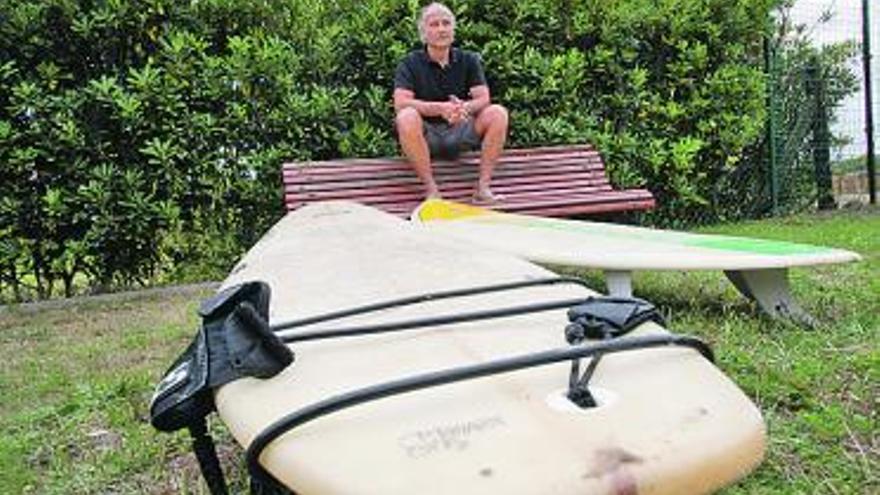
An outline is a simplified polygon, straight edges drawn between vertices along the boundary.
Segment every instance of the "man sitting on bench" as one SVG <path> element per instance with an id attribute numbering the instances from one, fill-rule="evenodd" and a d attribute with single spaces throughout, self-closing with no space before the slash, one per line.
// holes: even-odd
<path id="1" fill-rule="evenodd" d="M 491 203 L 500 199 L 490 188 L 492 173 L 505 143 L 508 126 L 508 112 L 502 105 L 492 104 L 480 57 L 475 53 L 453 47 L 455 24 L 455 17 L 447 7 L 439 3 L 432 3 L 422 9 L 417 28 L 425 48 L 409 53 L 396 69 L 393 96 L 396 114 L 395 123 L 398 136 L 403 152 L 423 184 L 427 197 L 441 197 L 440 189 L 433 176 L 431 157 L 453 159 L 464 149 L 475 149 L 482 144 L 478 181 L 474 193 L 474 201 L 484 203 Z"/>

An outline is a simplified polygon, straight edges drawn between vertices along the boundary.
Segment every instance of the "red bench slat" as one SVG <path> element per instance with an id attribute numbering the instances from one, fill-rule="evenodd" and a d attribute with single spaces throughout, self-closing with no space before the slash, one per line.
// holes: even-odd
<path id="1" fill-rule="evenodd" d="M 411 170 L 392 175 L 366 176 L 358 175 L 347 180 L 341 176 L 337 176 L 332 180 L 310 181 L 305 176 L 296 181 L 287 181 L 285 192 L 307 194 L 314 191 L 353 189 L 365 189 L 390 184 L 411 184 L 420 185 L 420 181 Z M 514 184 L 524 182 L 533 182 L 544 181 L 548 182 L 569 181 L 580 179 L 588 179 L 607 182 L 607 178 L 602 170 L 586 170 L 565 168 L 561 169 L 542 169 L 527 171 L 521 171 L 504 174 L 496 174 L 493 180 L 493 185 Z M 455 173 L 435 174 L 438 181 L 445 183 L 457 181 L 475 181 L 478 173 L 477 169 L 464 169 Z"/>
<path id="2" fill-rule="evenodd" d="M 381 194 L 402 191 L 413 191 L 421 193 L 422 189 L 421 184 L 417 178 L 372 180 L 367 183 L 350 184 L 345 186 L 321 184 L 304 184 L 292 185 L 285 187 L 285 195 L 293 199 L 300 196 L 311 201 L 331 195 L 353 196 L 367 194 Z M 538 175 L 517 177 L 493 181 L 493 190 L 513 192 L 537 189 L 556 189 L 604 185 L 611 189 L 605 177 L 597 174 L 581 176 L 573 178 L 561 175 L 543 175 Z M 457 188 L 468 189 L 473 189 L 476 173 L 472 176 L 459 177 L 444 181 L 443 192 Z"/>
<path id="3" fill-rule="evenodd" d="M 287 193 L 285 196 L 288 201 L 312 202 L 319 201 L 346 199 L 368 203 L 387 202 L 386 198 L 412 196 L 419 199 L 423 193 L 420 183 L 414 182 L 409 184 L 390 184 L 362 189 L 335 189 L 331 190 Z M 605 181 L 590 179 L 579 179 L 562 183 L 551 182 L 500 183 L 493 183 L 493 191 L 514 198 L 534 192 L 546 193 L 548 191 L 559 194 L 574 193 L 581 191 L 609 191 L 612 187 Z M 458 181 L 444 183 L 443 194 L 451 200 L 453 195 L 466 197 L 473 192 L 473 181 Z"/>
<path id="4" fill-rule="evenodd" d="M 575 146 L 571 147 L 520 149 L 506 150 L 500 158 L 501 163 L 510 163 L 529 162 L 545 158 L 551 160 L 562 160 L 567 158 L 578 159 L 585 159 L 594 158 L 601 162 L 601 158 L 598 153 L 590 148 L 583 148 Z M 392 164 L 406 164 L 406 160 L 401 157 L 392 157 L 388 158 L 364 158 L 318 161 L 288 162 L 283 164 L 283 169 L 298 169 L 304 167 L 330 167 L 343 166 L 350 169 L 355 169 L 361 166 L 371 167 Z M 476 163 L 480 160 L 477 152 L 463 153 L 457 161 L 436 160 L 432 163 L 437 167 L 456 166 L 460 163 Z"/>
<path id="5" fill-rule="evenodd" d="M 283 177 L 288 181 L 295 181 L 300 177 L 310 180 L 323 179 L 330 180 L 338 176 L 344 179 L 362 176 L 366 177 L 405 173 L 413 173 L 408 163 L 402 162 L 387 162 L 368 165 L 351 166 L 339 165 L 328 166 L 322 165 L 304 165 L 299 168 L 288 167 L 283 172 Z M 574 169 L 593 170 L 604 170 L 604 166 L 598 157 L 580 159 L 569 157 L 554 159 L 542 155 L 530 161 L 512 162 L 500 159 L 497 170 L 500 175 L 522 171 L 529 171 L 537 168 L 546 169 L 561 169 L 565 167 Z M 431 164 L 436 175 L 458 171 L 478 168 L 478 161 L 465 161 L 456 163 L 444 162 Z"/>

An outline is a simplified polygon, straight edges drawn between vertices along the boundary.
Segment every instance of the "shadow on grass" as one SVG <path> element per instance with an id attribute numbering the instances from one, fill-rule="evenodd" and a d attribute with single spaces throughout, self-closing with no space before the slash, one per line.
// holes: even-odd
<path id="1" fill-rule="evenodd" d="M 733 314 L 761 320 L 768 320 L 752 302 L 740 295 L 729 281 L 719 272 L 670 272 L 635 272 L 633 278 L 633 290 L 634 296 L 648 301 L 654 304 L 668 317 L 683 313 L 711 318 L 727 317 Z M 597 270 L 562 266 L 548 266 L 551 270 L 562 275 L 579 277 L 596 291 L 605 293 L 605 280 L 601 270 Z"/>

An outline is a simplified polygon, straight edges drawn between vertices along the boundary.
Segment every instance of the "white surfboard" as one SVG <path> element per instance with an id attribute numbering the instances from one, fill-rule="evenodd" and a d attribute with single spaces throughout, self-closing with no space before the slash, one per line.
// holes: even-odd
<path id="1" fill-rule="evenodd" d="M 731 236 L 698 234 L 578 220 L 566 220 L 505 213 L 450 201 L 432 199 L 424 202 L 413 212 L 412 221 L 434 234 L 509 253 L 537 262 L 590 267 L 604 270 L 609 292 L 616 295 L 631 295 L 631 272 L 638 270 L 722 270 L 745 296 L 755 300 L 761 308 L 772 316 L 790 318 L 808 323 L 812 320 L 791 298 L 786 271 L 791 267 L 857 261 L 861 256 L 850 251 L 806 244 Z"/>
<path id="2" fill-rule="evenodd" d="M 668 346 L 605 355 L 589 383 L 599 406 L 582 410 L 565 397 L 571 363 L 564 362 L 418 390 L 358 405 L 312 420 L 269 443 L 259 457 L 262 467 L 298 494 L 679 494 L 711 492 L 748 474 L 763 458 L 766 431 L 759 411 L 732 381 L 692 348 Z M 425 232 L 420 227 L 374 209 L 346 202 L 312 204 L 288 214 L 242 259 L 223 286 L 259 279 L 271 285 L 270 319 L 272 324 L 424 293 L 543 278 L 554 274 L 522 259 L 472 247 Z M 573 349 L 564 341 L 565 309 L 373 335 L 293 343 L 297 361 L 270 380 L 242 379 L 223 386 L 215 395 L 219 415 L 239 443 L 246 448 L 267 427 L 294 411 L 353 390 L 409 376 L 557 349 Z M 560 284 L 415 305 L 287 331 L 287 337 L 318 328 L 377 323 L 585 297 L 595 293 L 581 286 Z M 632 336 L 669 336 L 661 326 L 648 322 L 633 330 Z"/>

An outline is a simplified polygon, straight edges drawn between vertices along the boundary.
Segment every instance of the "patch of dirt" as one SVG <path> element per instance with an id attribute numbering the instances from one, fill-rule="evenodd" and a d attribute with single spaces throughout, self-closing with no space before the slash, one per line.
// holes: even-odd
<path id="1" fill-rule="evenodd" d="M 122 435 L 112 430 L 101 428 L 95 428 L 85 433 L 92 451 L 102 454 L 111 451 L 122 449 L 123 440 Z"/>
<path id="2" fill-rule="evenodd" d="M 146 492 L 150 495 L 175 495 L 179 493 L 200 493 L 207 490 L 195 454 L 191 451 L 171 458 L 166 464 L 166 470 L 168 477 L 161 483 L 155 484 Z M 218 442 L 216 446 L 218 457 L 228 485 L 237 478 L 243 464 L 243 451 L 236 445 Z"/>

